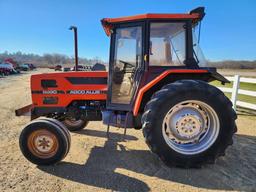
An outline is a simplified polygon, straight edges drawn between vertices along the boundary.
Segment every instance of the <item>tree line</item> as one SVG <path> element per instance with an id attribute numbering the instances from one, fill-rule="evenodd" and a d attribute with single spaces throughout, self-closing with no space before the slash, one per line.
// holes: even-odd
<path id="1" fill-rule="evenodd" d="M 73 66 L 74 64 L 74 58 L 63 54 L 54 53 L 50 54 L 39 55 L 30 53 L 24 53 L 20 52 L 10 53 L 6 51 L 7 52 L 1 53 L 0 54 L 0 62 L 4 62 L 5 59 L 10 58 L 11 58 L 19 64 L 26 63 L 31 63 L 37 66 L 38 67 L 51 67 L 60 64 L 60 65 Z M 240 60 L 242 61 L 227 60 L 223 60 L 225 61 L 208 61 L 207 67 L 227 68 L 238 69 L 256 69 L 256 60 L 252 61 Z M 96 63 L 100 63 L 105 64 L 107 63 L 103 61 L 98 57 L 96 57 L 92 59 L 84 58 L 79 58 L 79 63 L 81 64 L 88 65 L 92 65 Z"/>
<path id="2" fill-rule="evenodd" d="M 219 61 L 215 62 L 211 61 L 208 61 L 208 66 L 210 67 L 214 67 L 222 69 L 230 69 L 228 68 L 233 69 L 256 69 L 256 60 L 252 61 L 240 60 L 242 61 L 232 60 L 226 60 L 222 61 Z"/>
<path id="3" fill-rule="evenodd" d="M 20 52 L 10 53 L 6 51 L 7 52 L 1 53 L 0 54 L 0 63 L 4 62 L 4 60 L 10 58 L 19 64 L 27 63 L 31 63 L 38 67 L 51 67 L 56 65 L 73 66 L 74 64 L 74 58 L 63 54 L 54 53 L 50 54 L 49 53 L 42 55 L 35 54 L 31 53 L 24 53 Z M 105 64 L 99 57 L 96 57 L 92 59 L 83 58 L 79 58 L 79 64 L 88 65 L 92 65 L 96 63 L 100 63 Z"/>

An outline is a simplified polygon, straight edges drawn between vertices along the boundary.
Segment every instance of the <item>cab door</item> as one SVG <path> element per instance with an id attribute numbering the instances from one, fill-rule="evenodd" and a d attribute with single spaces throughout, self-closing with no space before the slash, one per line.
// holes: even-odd
<path id="1" fill-rule="evenodd" d="M 144 23 L 134 23 L 132 24 L 125 24 L 115 27 L 111 39 L 111 54 L 110 58 L 109 79 L 108 95 L 107 108 L 119 110 L 130 111 L 133 99 L 133 97 L 136 92 L 141 76 L 141 72 L 144 68 L 143 61 L 144 49 L 143 51 L 144 35 Z"/>

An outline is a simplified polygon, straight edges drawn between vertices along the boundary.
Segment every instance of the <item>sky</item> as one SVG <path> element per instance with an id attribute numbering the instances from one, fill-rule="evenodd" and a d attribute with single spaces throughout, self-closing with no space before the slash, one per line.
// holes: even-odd
<path id="1" fill-rule="evenodd" d="M 186 13 L 199 6 L 204 6 L 206 9 L 206 15 L 202 23 L 200 44 L 206 58 L 213 61 L 226 60 L 256 60 L 256 0 L 90 0 L 0 0 L 0 53 L 5 51 L 12 52 L 20 51 L 26 53 L 33 53 L 42 55 L 45 53 L 56 53 L 65 54 L 69 56 L 73 56 L 73 33 L 68 28 L 72 25 L 78 26 L 78 42 L 79 56 L 89 58 L 100 57 L 103 61 L 108 61 L 109 51 L 109 40 L 101 26 L 100 19 L 108 17 L 117 17 L 148 13 Z"/>

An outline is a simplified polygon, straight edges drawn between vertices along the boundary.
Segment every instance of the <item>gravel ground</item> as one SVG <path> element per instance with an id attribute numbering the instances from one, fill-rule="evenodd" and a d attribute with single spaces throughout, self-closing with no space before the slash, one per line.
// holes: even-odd
<path id="1" fill-rule="evenodd" d="M 256 191 L 256 121 L 256 116 L 243 115 L 239 115 L 237 121 L 238 127 L 238 131 L 234 138 L 234 144 L 226 152 L 226 156 L 218 159 L 215 165 L 210 165 L 206 166 L 201 169 L 188 169 L 168 168 L 153 155 L 150 152 L 144 141 L 141 131 L 131 129 L 127 131 L 126 141 L 122 140 L 123 129 L 111 128 L 110 139 L 106 139 L 106 127 L 99 122 L 91 122 L 85 130 L 76 133 L 72 133 L 72 142 L 71 149 L 68 155 L 62 162 L 52 166 L 37 166 L 30 163 L 24 158 L 19 149 L 18 142 L 19 135 L 25 124 L 29 122 L 29 117 L 15 117 L 14 110 L 30 103 L 30 97 L 29 78 L 32 73 L 37 73 L 42 72 L 42 70 L 4 78 L 0 78 L 0 148 L 1 152 L 0 159 L 0 191 L 38 191 L 124 191 L 221 191 Z"/>

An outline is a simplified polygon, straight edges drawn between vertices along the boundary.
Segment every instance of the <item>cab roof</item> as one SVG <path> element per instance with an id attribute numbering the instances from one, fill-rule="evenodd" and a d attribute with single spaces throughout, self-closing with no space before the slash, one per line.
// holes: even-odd
<path id="1" fill-rule="evenodd" d="M 186 14 L 152 14 L 152 13 L 137 15 L 133 16 L 129 16 L 117 18 L 105 18 L 101 20 L 101 22 L 105 31 L 108 37 L 111 33 L 111 29 L 113 28 L 113 24 L 127 22 L 133 22 L 146 20 L 153 19 L 160 19 L 158 20 L 165 19 L 175 19 L 180 20 L 191 19 L 194 24 L 195 24 L 201 20 L 204 16 L 205 15 L 204 11 L 204 7 L 199 7 L 195 9 Z"/>

